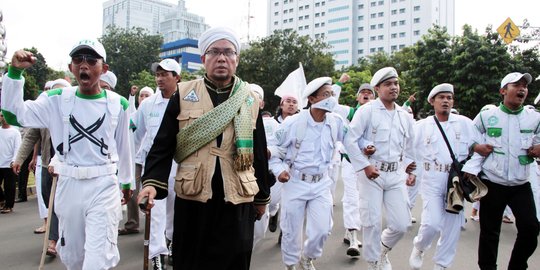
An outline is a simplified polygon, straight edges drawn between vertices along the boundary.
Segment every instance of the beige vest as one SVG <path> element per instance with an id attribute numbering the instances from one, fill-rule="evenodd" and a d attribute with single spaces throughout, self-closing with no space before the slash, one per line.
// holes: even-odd
<path id="1" fill-rule="evenodd" d="M 236 152 L 234 125 L 232 120 L 227 126 L 223 132 L 221 146 L 217 148 L 217 140 L 212 141 L 195 152 L 180 163 L 178 167 L 175 179 L 175 191 L 178 196 L 184 199 L 205 202 L 212 197 L 212 191 L 211 182 L 215 170 L 217 157 L 220 161 L 225 198 L 225 201 L 235 204 L 248 202 L 252 202 L 259 189 L 256 180 L 253 167 L 246 171 L 240 172 L 235 171 L 233 164 L 233 157 Z M 178 117 L 180 130 L 181 129 L 214 108 L 203 79 L 178 83 L 179 92 L 180 112 Z M 258 98 L 250 92 L 250 94 L 255 100 L 252 106 L 252 120 L 253 129 L 255 129 L 258 112 Z"/>

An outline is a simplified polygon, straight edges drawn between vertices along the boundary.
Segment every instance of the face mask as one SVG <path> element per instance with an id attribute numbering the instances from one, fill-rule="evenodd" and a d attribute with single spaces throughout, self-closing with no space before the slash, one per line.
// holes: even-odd
<path id="1" fill-rule="evenodd" d="M 311 106 L 313 108 L 324 110 L 330 112 L 332 112 L 337 105 L 338 103 L 336 98 L 332 96 L 332 97 L 327 98 L 316 103 Z"/>

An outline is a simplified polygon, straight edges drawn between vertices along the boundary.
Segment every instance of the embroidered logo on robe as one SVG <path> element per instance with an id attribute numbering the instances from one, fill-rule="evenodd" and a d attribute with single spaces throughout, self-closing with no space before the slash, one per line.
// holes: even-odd
<path id="1" fill-rule="evenodd" d="M 489 126 L 493 126 L 497 125 L 499 121 L 498 117 L 494 116 L 492 116 L 488 118 L 488 124 Z"/>
<path id="2" fill-rule="evenodd" d="M 199 102 L 199 99 L 194 90 L 192 89 L 183 99 L 183 100 L 193 102 Z"/>

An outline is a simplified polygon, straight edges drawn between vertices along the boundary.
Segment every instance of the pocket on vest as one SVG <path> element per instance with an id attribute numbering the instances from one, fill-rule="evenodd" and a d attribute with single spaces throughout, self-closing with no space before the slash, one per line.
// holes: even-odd
<path id="1" fill-rule="evenodd" d="M 203 180 L 197 177 L 199 173 L 201 166 L 201 162 L 194 162 L 190 163 L 184 162 L 178 166 L 178 170 L 175 179 L 175 192 L 178 194 L 188 195 L 190 196 L 197 195 L 201 193 L 203 188 Z"/>
<path id="2" fill-rule="evenodd" d="M 255 195 L 258 193 L 259 189 L 257 182 L 257 178 L 254 175 L 254 174 L 253 170 L 246 170 L 248 171 L 237 172 L 238 175 L 240 179 L 241 189 L 238 190 L 239 195 L 243 196 L 244 197 L 250 197 Z"/>

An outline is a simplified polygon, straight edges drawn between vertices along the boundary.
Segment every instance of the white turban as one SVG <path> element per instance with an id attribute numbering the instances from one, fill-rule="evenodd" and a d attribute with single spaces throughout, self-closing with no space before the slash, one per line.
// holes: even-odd
<path id="1" fill-rule="evenodd" d="M 69 87 L 72 85 L 64 79 L 58 79 L 54 81 L 53 80 L 51 86 L 49 87 L 54 88 L 55 86 L 65 87 Z M 56 87 L 58 88 L 60 87 Z"/>
<path id="2" fill-rule="evenodd" d="M 139 91 L 139 95 L 140 97 L 141 93 L 146 92 L 150 94 L 151 95 L 155 94 L 154 93 L 154 90 L 151 88 L 147 86 L 144 87 Z"/>
<path id="3" fill-rule="evenodd" d="M 232 29 L 225 27 L 214 27 L 216 28 L 211 28 L 201 34 L 198 42 L 198 46 L 201 51 L 201 54 L 204 54 L 210 46 L 213 43 L 219 40 L 224 39 L 230 41 L 234 46 L 238 54 L 240 50 L 240 41 L 236 34 Z"/>
<path id="4" fill-rule="evenodd" d="M 115 88 L 117 83 L 117 79 L 116 75 L 112 72 L 111 71 L 107 71 L 107 72 L 103 74 L 100 76 L 100 80 L 105 82 L 113 89 Z"/>

